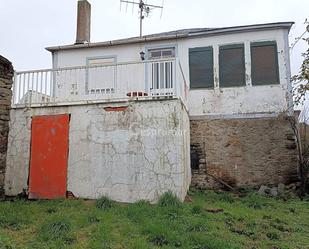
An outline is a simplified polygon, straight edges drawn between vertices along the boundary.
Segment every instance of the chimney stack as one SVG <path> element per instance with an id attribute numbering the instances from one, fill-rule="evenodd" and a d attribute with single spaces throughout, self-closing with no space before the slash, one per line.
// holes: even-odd
<path id="1" fill-rule="evenodd" d="M 80 44 L 89 43 L 90 41 L 90 37 L 91 17 L 91 4 L 86 0 L 80 0 L 78 1 L 77 20 L 77 27 L 76 40 L 75 44 Z"/>

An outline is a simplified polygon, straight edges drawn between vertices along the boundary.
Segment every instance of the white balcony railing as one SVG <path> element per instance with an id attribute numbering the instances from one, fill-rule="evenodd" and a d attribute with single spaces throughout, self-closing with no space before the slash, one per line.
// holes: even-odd
<path id="1" fill-rule="evenodd" d="M 121 63 L 110 65 L 88 66 L 75 67 L 30 71 L 16 72 L 13 87 L 13 107 L 56 105 L 84 101 L 88 103 L 104 101 L 111 101 L 119 99 L 136 98 L 150 98 L 163 96 L 180 97 L 186 105 L 188 94 L 188 88 L 180 62 L 175 58 L 170 60 L 159 60 Z"/>

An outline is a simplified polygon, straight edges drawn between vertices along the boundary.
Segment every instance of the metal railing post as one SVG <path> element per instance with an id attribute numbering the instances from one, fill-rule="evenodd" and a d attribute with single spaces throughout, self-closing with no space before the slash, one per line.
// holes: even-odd
<path id="1" fill-rule="evenodd" d="M 177 76 L 177 63 L 178 59 L 175 59 L 173 65 L 174 63 L 173 70 L 173 74 L 175 75 L 173 75 L 175 83 L 174 81 L 174 95 L 177 97 L 179 97 L 178 90 L 179 87 L 177 85 L 179 84 L 178 80 L 176 76 Z"/>

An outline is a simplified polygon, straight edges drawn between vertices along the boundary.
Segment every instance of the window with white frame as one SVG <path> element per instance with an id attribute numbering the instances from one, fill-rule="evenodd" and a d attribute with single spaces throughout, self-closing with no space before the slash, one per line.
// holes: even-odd
<path id="1" fill-rule="evenodd" d="M 151 62 L 151 89 L 154 90 L 165 89 L 169 89 L 173 88 L 174 82 L 174 75 L 173 77 L 174 70 L 173 66 L 174 68 L 175 48 L 173 47 L 168 47 L 170 48 L 166 48 L 152 49 L 148 50 L 148 59 L 151 60 L 159 60 Z"/>
<path id="2" fill-rule="evenodd" d="M 115 71 L 115 67 L 114 65 L 116 61 L 116 57 L 95 57 L 93 58 L 88 58 L 87 60 L 87 64 L 89 67 L 87 72 L 86 91 L 87 93 L 92 94 L 106 94 L 113 93 L 115 90 Z"/>
<path id="3" fill-rule="evenodd" d="M 175 48 L 173 47 L 169 47 L 171 48 L 167 48 L 153 49 L 148 50 L 148 59 L 152 60 L 156 59 L 173 58 L 175 57 Z"/>

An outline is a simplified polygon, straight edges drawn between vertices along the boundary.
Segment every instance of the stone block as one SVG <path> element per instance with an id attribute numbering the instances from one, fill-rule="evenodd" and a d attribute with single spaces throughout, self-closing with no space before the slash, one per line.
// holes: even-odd
<path id="1" fill-rule="evenodd" d="M 4 173 L 0 173 L 0 186 L 4 186 Z"/>

